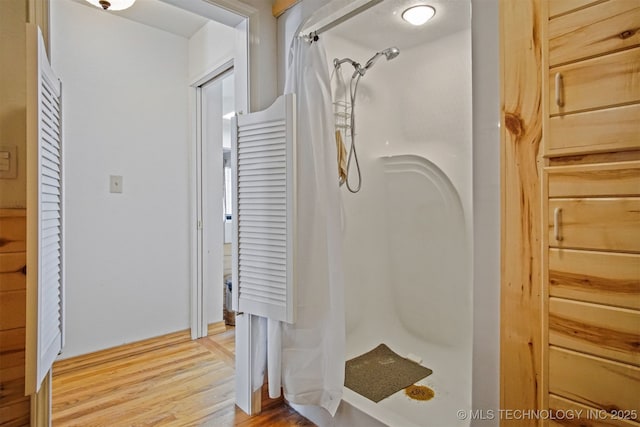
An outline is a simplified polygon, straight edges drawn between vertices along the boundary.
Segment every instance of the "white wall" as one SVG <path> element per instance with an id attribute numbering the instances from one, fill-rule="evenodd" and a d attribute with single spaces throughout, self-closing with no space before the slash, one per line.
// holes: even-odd
<path id="1" fill-rule="evenodd" d="M 236 31 L 234 28 L 212 21 L 210 21 L 205 25 L 189 39 L 188 45 L 189 53 L 189 82 L 193 83 L 234 58 L 235 51 Z"/>
<path id="2" fill-rule="evenodd" d="M 277 35 L 277 23 L 272 14 L 272 0 L 241 0 L 257 10 L 256 14 L 259 19 L 259 23 L 250 29 L 249 49 L 250 53 L 249 75 L 250 87 L 250 111 L 257 111 L 268 108 L 280 93 L 277 89 L 277 68 L 276 59 L 278 54 Z"/>
<path id="3" fill-rule="evenodd" d="M 68 357 L 189 328 L 189 185 L 187 93 L 188 65 L 188 44 L 186 39 L 67 0 L 51 0 L 52 65 L 63 81 L 67 232 L 66 263 L 67 338 L 63 357 Z M 109 175 L 123 175 L 123 194 L 109 194 Z"/>
<path id="4" fill-rule="evenodd" d="M 416 335 L 425 337 L 427 341 L 456 347 L 468 355 L 471 349 L 471 222 L 472 218 L 471 181 L 471 33 L 468 29 L 411 48 L 400 45 L 401 54 L 392 61 L 381 61 L 360 80 L 355 107 L 358 155 L 362 174 L 362 190 L 355 196 L 343 190 L 345 234 L 345 272 L 348 319 L 353 321 L 365 307 L 361 300 L 363 292 L 356 284 L 366 283 L 386 288 L 389 283 L 395 283 L 394 292 L 403 307 L 396 311 L 400 319 L 412 319 L 412 313 L 421 313 L 422 321 L 402 321 L 409 330 L 416 324 L 422 325 Z M 403 213 L 395 211 L 397 205 L 389 209 L 389 220 L 385 217 L 383 208 L 394 196 L 385 196 L 385 188 L 394 181 L 383 173 L 381 156 L 417 155 L 436 165 L 452 183 L 456 203 L 446 207 L 453 210 L 447 222 L 439 223 L 437 210 L 432 212 L 431 223 L 416 222 L 413 237 L 424 232 L 434 244 L 411 246 L 408 239 L 393 252 L 391 245 L 405 230 L 406 222 L 399 220 Z M 328 59 L 349 57 L 363 62 L 375 52 L 374 47 L 365 48 L 336 36 L 330 32 L 322 36 Z M 426 293 L 413 289 L 414 294 L 425 298 L 421 300 L 402 298 L 405 282 L 416 286 L 425 282 Z M 397 258 L 400 253 L 417 263 L 409 268 L 401 268 L 407 261 Z M 354 70 L 346 63 L 343 75 L 348 80 Z M 428 198 L 430 188 L 426 184 L 419 196 Z M 390 265 L 389 278 L 379 269 L 386 264 Z M 434 224 L 440 224 L 442 228 L 429 231 Z M 386 221 L 400 221 L 396 228 Z M 358 183 L 352 168 L 351 181 Z M 443 328 L 438 322 L 445 322 L 448 328 Z M 387 240 L 386 226 L 391 237 Z"/>
<path id="5" fill-rule="evenodd" d="M 500 117 L 499 54 L 499 33 L 498 0 L 472 0 L 472 53 L 473 75 L 473 190 L 474 216 L 474 334 L 472 392 L 472 404 L 474 409 L 482 410 L 499 409 L 500 307 L 500 138 L 498 125 Z M 475 420 L 474 426 L 498 426 L 499 420 Z"/>

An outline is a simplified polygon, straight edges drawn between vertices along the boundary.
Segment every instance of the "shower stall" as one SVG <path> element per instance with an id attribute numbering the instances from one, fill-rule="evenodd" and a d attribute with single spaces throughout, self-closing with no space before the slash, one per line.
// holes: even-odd
<path id="1" fill-rule="evenodd" d="M 346 358 L 351 359 L 383 343 L 402 356 L 415 355 L 434 373 L 418 383 L 432 389 L 436 395 L 429 401 L 412 400 L 400 391 L 376 404 L 347 388 L 335 419 L 316 407 L 295 407 L 319 425 L 462 426 L 470 423 L 458 414 L 471 409 L 473 315 L 472 272 L 473 237 L 472 171 L 471 35 L 470 0 L 429 2 L 437 9 L 435 19 L 421 27 L 413 27 L 399 18 L 406 1 L 387 0 L 363 12 L 319 36 L 326 49 L 329 73 L 343 72 L 346 87 L 356 96 L 336 120 L 342 127 L 346 152 L 350 154 L 347 180 L 341 188 L 346 322 Z"/>

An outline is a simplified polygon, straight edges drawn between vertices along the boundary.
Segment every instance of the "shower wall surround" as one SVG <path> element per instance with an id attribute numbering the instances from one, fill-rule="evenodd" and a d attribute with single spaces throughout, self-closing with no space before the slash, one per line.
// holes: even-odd
<path id="1" fill-rule="evenodd" d="M 498 372 L 499 360 L 499 141 L 498 41 L 497 37 L 498 9 L 497 0 L 480 1 L 482 7 L 473 9 L 471 31 L 472 61 L 447 68 L 451 75 L 471 69 L 473 84 L 459 89 L 473 101 L 473 109 L 469 108 L 470 127 L 455 126 L 455 117 L 450 114 L 446 104 L 454 104 L 461 99 L 448 99 L 435 80 L 424 80 L 418 83 L 427 87 L 435 96 L 420 99 L 415 90 L 415 99 L 411 99 L 411 91 L 407 89 L 408 98 L 393 96 L 390 91 L 379 90 L 379 82 L 396 78 L 405 82 L 413 73 L 405 63 L 411 55 L 401 47 L 401 56 L 386 64 L 378 64 L 361 82 L 358 118 L 359 132 L 366 133 L 362 128 L 364 121 L 372 127 L 371 132 L 380 138 L 373 141 L 359 138 L 359 155 L 370 160 L 417 149 L 419 155 L 432 160 L 452 183 L 464 208 L 465 216 L 461 226 L 467 233 L 469 264 L 468 278 L 471 282 L 467 296 L 462 295 L 462 300 L 468 297 L 468 322 L 470 350 L 470 382 L 469 399 L 472 407 L 478 409 L 497 409 L 499 404 Z M 305 0 L 288 11 L 278 19 L 279 86 L 281 90 L 286 74 L 286 65 L 291 39 L 298 26 L 326 2 L 313 0 Z M 372 274 L 366 267 L 386 258 L 386 248 L 361 266 L 346 266 L 346 270 L 359 268 L 362 275 Z M 383 175 L 363 171 L 363 188 L 385 184 L 381 180 Z M 408 103 L 415 107 L 415 113 L 425 118 L 424 122 L 403 120 L 402 107 Z M 353 45 L 348 56 L 362 61 L 372 55 L 371 49 Z M 347 333 L 360 322 L 361 310 L 347 310 Z M 365 105 L 387 106 L 390 113 L 377 119 L 372 118 Z M 425 69 L 413 71 L 417 79 L 420 71 L 427 72 L 430 65 L 436 69 L 442 59 L 435 57 L 424 61 Z M 467 152 L 455 150 L 455 144 L 466 138 L 473 141 Z M 446 47 L 433 45 L 415 49 L 429 49 L 447 54 Z M 377 232 L 382 232 L 386 225 L 382 218 L 369 220 L 378 223 Z M 483 420 L 476 425 L 497 425 L 498 420 Z M 428 117 L 438 117 L 434 127 L 428 127 Z M 441 145 L 437 148 L 437 140 L 452 142 L 452 146 Z M 395 45 L 390 36 L 388 45 L 378 46 L 379 50 Z M 372 211 L 365 209 L 361 214 L 376 216 Z M 437 104 L 444 96 L 446 100 L 439 110 Z M 467 163 L 466 167 L 455 169 L 460 162 Z M 352 218 L 349 226 L 358 227 Z M 331 46 L 331 36 L 324 40 Z M 347 305 L 351 298 L 347 289 Z M 464 36 L 452 34 L 451 39 Z M 433 143 L 419 144 L 427 139 Z"/>

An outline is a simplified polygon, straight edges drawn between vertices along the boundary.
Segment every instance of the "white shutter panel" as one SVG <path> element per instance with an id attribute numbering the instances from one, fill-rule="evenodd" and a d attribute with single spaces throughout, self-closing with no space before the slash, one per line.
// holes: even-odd
<path id="1" fill-rule="evenodd" d="M 62 348 L 63 342 L 63 245 L 63 203 L 61 83 L 49 65 L 42 36 L 38 27 L 28 24 L 27 31 L 28 54 L 27 69 L 27 237 L 27 330 L 26 358 L 27 366 L 26 391 L 29 395 L 37 391 Z"/>
<path id="2" fill-rule="evenodd" d="M 233 191 L 234 200 L 233 287 L 234 310 L 291 323 L 295 320 L 294 306 L 295 294 L 293 279 L 293 236 L 295 213 L 294 199 L 295 189 L 295 94 L 288 94 L 280 97 L 267 109 L 259 112 L 238 116 L 232 120 L 232 156 L 234 176 Z"/>

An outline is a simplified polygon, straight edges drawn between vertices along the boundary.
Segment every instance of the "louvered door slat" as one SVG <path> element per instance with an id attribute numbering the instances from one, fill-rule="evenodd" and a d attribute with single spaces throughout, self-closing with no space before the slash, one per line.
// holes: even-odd
<path id="1" fill-rule="evenodd" d="M 293 280 L 293 229 L 295 209 L 293 203 L 295 176 L 295 132 L 294 95 L 281 96 L 268 110 L 236 117 L 232 123 L 232 152 L 234 171 L 234 211 L 236 215 L 234 226 L 235 239 L 233 244 L 234 304 L 236 310 L 288 322 L 294 322 L 295 290 Z"/>
<path id="2" fill-rule="evenodd" d="M 63 281 L 64 277 L 63 258 L 63 199 L 61 121 L 62 116 L 61 101 L 61 83 L 53 72 L 47 59 L 42 38 L 36 26 L 28 25 L 27 34 L 29 53 L 27 64 L 28 75 L 27 136 L 28 141 L 27 164 L 29 194 L 27 202 L 28 222 L 27 240 L 27 292 L 28 296 L 27 313 L 27 333 L 26 358 L 27 366 L 26 389 L 29 395 L 38 391 L 43 380 L 63 346 Z"/>
<path id="3" fill-rule="evenodd" d="M 267 129 L 280 126 L 284 127 L 287 123 L 286 119 L 269 120 L 262 117 L 259 123 L 252 124 L 248 123 L 243 123 L 243 130 L 246 132 L 251 131 L 257 129 Z M 256 114 L 264 113 L 265 112 L 260 112 Z"/>
<path id="4" fill-rule="evenodd" d="M 55 195 L 60 195 L 60 187 L 48 185 L 44 183 L 42 185 L 42 189 L 44 193 Z"/>
<path id="5" fill-rule="evenodd" d="M 275 138 L 272 140 L 266 138 L 262 140 L 250 141 L 240 141 L 244 144 L 242 148 L 238 150 L 240 153 L 248 155 L 252 153 L 265 153 L 282 150 L 280 146 L 282 138 Z"/>
<path id="6" fill-rule="evenodd" d="M 261 251 L 256 248 L 248 249 L 244 248 L 239 252 L 239 256 L 241 259 L 254 260 L 258 260 L 267 262 L 271 263 L 278 262 L 284 265 L 286 264 L 286 251 L 274 251 L 269 253 L 265 253 Z"/>

